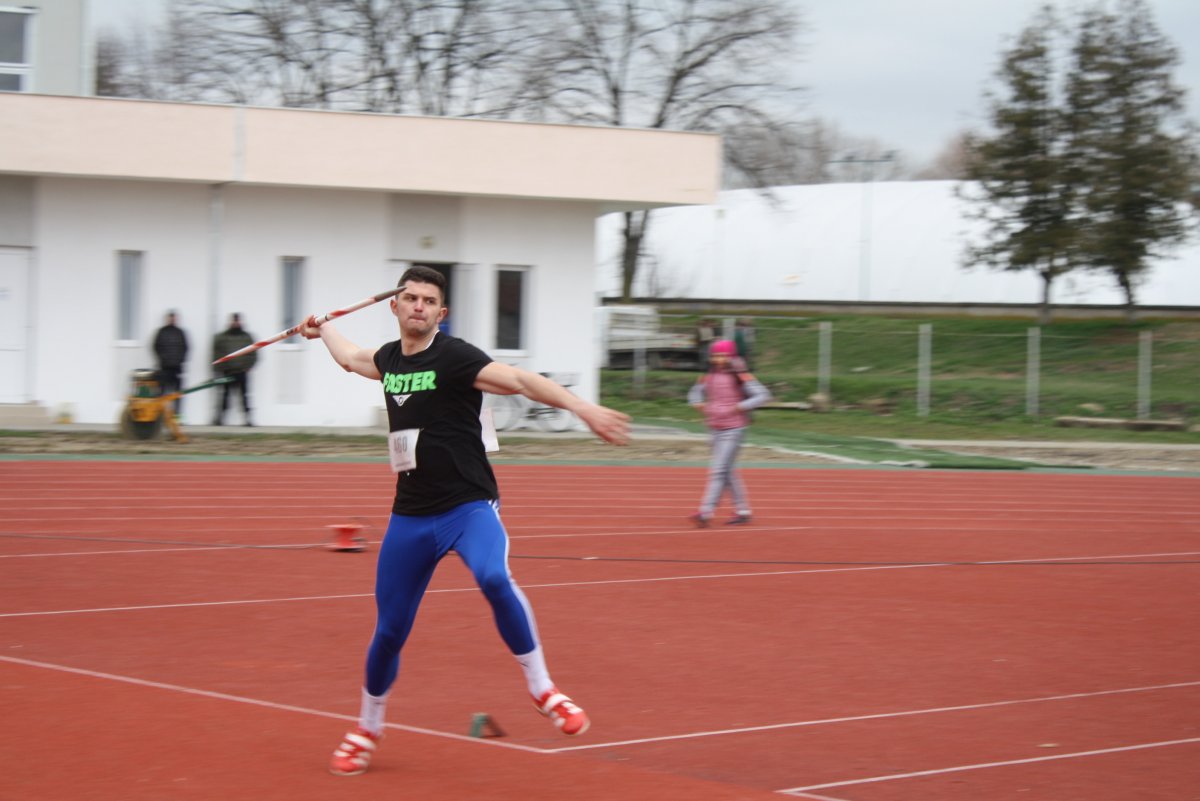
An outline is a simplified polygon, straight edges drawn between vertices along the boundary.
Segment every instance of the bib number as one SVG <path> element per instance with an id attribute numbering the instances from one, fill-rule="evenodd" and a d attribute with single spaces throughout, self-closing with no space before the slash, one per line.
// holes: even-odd
<path id="1" fill-rule="evenodd" d="M 392 471 L 398 473 L 411 471 L 417 467 L 416 456 L 416 450 L 420 429 L 406 429 L 390 432 L 388 436 L 389 459 Z"/>
<path id="2" fill-rule="evenodd" d="M 416 450 L 420 429 L 405 429 L 388 433 L 389 460 L 392 471 L 398 473 L 411 471 L 417 468 Z M 487 452 L 495 452 L 499 450 L 498 438 L 491 415 L 491 409 L 484 409 L 481 413 L 481 437 Z"/>
<path id="3" fill-rule="evenodd" d="M 481 428 L 481 438 L 484 444 L 485 452 L 495 452 L 500 450 L 497 434 L 493 419 L 492 409 L 490 407 L 482 409 L 480 414 Z"/>

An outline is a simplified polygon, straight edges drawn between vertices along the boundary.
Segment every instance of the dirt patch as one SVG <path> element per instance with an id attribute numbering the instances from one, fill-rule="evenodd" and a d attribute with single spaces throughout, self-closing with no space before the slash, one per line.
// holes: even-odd
<path id="1" fill-rule="evenodd" d="M 95 432 L 30 432 L 18 435 L 0 435 L 0 453 L 17 455 L 158 456 L 174 457 L 187 456 L 354 458 L 386 459 L 386 442 L 383 435 L 344 436 L 192 433 L 185 444 L 166 438 L 147 441 L 126 439 L 114 434 Z M 603 461 L 608 460 L 705 462 L 708 457 L 708 443 L 703 437 L 638 438 L 626 446 L 618 447 L 587 437 L 563 436 L 539 438 L 507 438 L 501 441 L 501 451 L 493 455 L 494 461 Z M 806 463 L 831 463 L 832 459 L 748 446 L 742 451 L 745 461 Z"/>
<path id="2" fill-rule="evenodd" d="M 1024 446 L 989 445 L 985 446 L 963 445 L 957 444 L 944 448 L 949 452 L 1029 461 L 1046 466 L 1083 466 L 1116 470 L 1149 471 L 1200 472 L 1200 447 L 1170 447 L 1111 445 L 1087 443 L 1078 445 L 1056 445 L 1044 448 Z"/>
<path id="3" fill-rule="evenodd" d="M 594 439 L 574 439 L 567 441 L 545 440 L 520 440 L 502 444 L 501 451 L 493 456 L 493 460 L 545 460 L 597 461 L 604 460 L 708 462 L 709 446 L 706 438 L 635 439 L 629 445 L 617 447 Z M 747 445 L 742 448 L 740 459 L 745 462 L 809 464 L 834 464 L 839 460 L 819 455 L 789 452 L 776 449 Z"/>
<path id="4" fill-rule="evenodd" d="M 42 431 L 0 434 L 0 454 L 42 456 L 66 455 L 132 457 L 195 457 L 353 459 L 384 459 L 387 452 L 383 435 L 331 436 L 311 434 L 231 434 L 195 432 L 185 444 L 169 439 L 146 441 L 126 439 L 115 433 Z M 981 445 L 955 443 L 942 449 L 955 453 L 1025 460 L 1044 465 L 1079 466 L 1127 470 L 1200 472 L 1200 448 L 1093 444 L 1040 446 L 995 444 Z M 550 438 L 508 438 L 501 441 L 501 451 L 492 457 L 496 462 L 535 461 L 627 461 L 707 463 L 709 446 L 703 437 L 638 436 L 628 446 L 616 447 L 588 437 L 563 436 Z M 844 463 L 831 457 L 746 445 L 741 458 L 746 463 L 830 465 Z"/>
<path id="5" fill-rule="evenodd" d="M 0 435 L 0 454 L 42 455 L 139 456 L 189 457 L 194 456 L 269 456 L 292 457 L 308 455 L 316 457 L 364 457 L 386 455 L 386 445 L 382 437 L 292 437 L 265 435 L 222 435 L 190 434 L 187 443 L 167 438 L 148 440 L 127 439 L 116 434 L 93 432 L 68 433 L 55 432 L 31 432 L 14 435 Z"/>

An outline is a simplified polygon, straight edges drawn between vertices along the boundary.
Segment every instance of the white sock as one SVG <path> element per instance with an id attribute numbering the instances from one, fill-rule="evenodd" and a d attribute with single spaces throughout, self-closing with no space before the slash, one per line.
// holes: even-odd
<path id="1" fill-rule="evenodd" d="M 516 659 L 523 669 L 530 693 L 535 698 L 539 698 L 554 687 L 549 675 L 542 649 L 540 645 L 532 651 L 523 655 L 515 655 Z"/>
<path id="2" fill-rule="evenodd" d="M 381 734 L 383 728 L 388 694 L 380 696 L 373 696 L 363 687 L 359 724 L 362 728 L 375 735 Z"/>

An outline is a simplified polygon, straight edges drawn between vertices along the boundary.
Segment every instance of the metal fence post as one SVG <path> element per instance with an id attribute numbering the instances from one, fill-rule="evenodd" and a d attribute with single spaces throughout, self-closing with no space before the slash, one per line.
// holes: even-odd
<path id="1" fill-rule="evenodd" d="M 832 353 L 832 337 L 833 323 L 828 321 L 823 321 L 818 323 L 818 372 L 817 391 L 826 397 L 830 397 Z"/>
<path id="2" fill-rule="evenodd" d="M 633 382 L 633 388 L 636 396 L 642 397 L 645 381 L 647 365 L 646 342 L 644 337 L 640 337 L 634 347 L 633 355 L 633 367 L 634 371 Z"/>
<path id="3" fill-rule="evenodd" d="M 918 377 L 917 400 L 917 415 L 923 417 L 928 416 L 930 409 L 930 373 L 932 324 L 921 324 L 919 328 L 918 347 Z"/>
<path id="4" fill-rule="evenodd" d="M 1140 421 L 1150 418 L 1151 399 L 1152 340 L 1153 336 L 1152 331 L 1144 330 L 1139 334 L 1139 347 L 1137 381 L 1137 417 Z"/>
<path id="5" fill-rule="evenodd" d="M 1031 416 L 1037 416 L 1039 412 L 1040 384 L 1040 327 L 1030 327 L 1027 332 L 1026 396 L 1026 415 Z"/>

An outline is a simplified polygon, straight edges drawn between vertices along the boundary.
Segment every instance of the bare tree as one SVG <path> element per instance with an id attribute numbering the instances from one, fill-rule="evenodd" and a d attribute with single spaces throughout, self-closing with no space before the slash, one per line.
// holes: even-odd
<path id="1" fill-rule="evenodd" d="M 810 139 L 814 126 L 798 120 L 799 89 L 781 77 L 791 74 L 799 53 L 800 18 L 789 0 L 335 0 L 173 0 L 167 40 L 155 53 L 158 68 L 143 68 L 143 74 L 169 76 L 166 87 L 150 81 L 124 83 L 148 97 L 453 116 L 482 116 L 722 133 L 731 182 L 759 187 L 821 175 L 822 142 Z M 629 297 L 649 219 L 647 211 L 627 214 L 624 229 L 623 295 Z"/>
<path id="2" fill-rule="evenodd" d="M 798 107 L 798 89 L 782 78 L 797 61 L 800 20 L 791 3 L 775 0 L 564 0 L 555 18 L 561 29 L 546 37 L 529 62 L 519 106 L 538 119 L 621 126 L 717 132 L 725 135 L 727 162 L 755 186 L 764 186 L 779 173 L 780 155 L 801 140 L 800 123 L 790 120 L 790 112 Z M 623 226 L 622 297 L 630 298 L 650 217 L 649 211 L 626 212 Z M 744 149 L 730 145 L 734 142 L 749 145 Z"/>
<path id="3" fill-rule="evenodd" d="M 819 118 L 811 118 L 805 122 L 802 138 L 804 146 L 793 152 L 799 156 L 794 178 L 789 184 L 813 184 L 830 182 L 834 180 L 831 164 L 838 155 L 854 149 L 854 145 L 848 143 L 843 133 L 835 122 Z"/>
<path id="4" fill-rule="evenodd" d="M 970 158 L 970 134 L 964 131 L 955 135 L 945 143 L 943 147 L 930 163 L 915 172 L 912 179 L 920 181 L 941 180 L 961 180 L 967 178 Z"/>
<path id="5" fill-rule="evenodd" d="M 138 76 L 121 85 L 123 92 L 144 96 L 250 104 L 454 116 L 507 116 L 518 78 L 519 56 L 540 26 L 530 24 L 531 8 L 515 0 L 171 0 L 168 26 L 152 58 L 142 65 L 127 60 L 127 73 Z"/>
<path id="6" fill-rule="evenodd" d="M 519 83 L 519 58 L 545 22 L 526 4 L 512 0 L 341 0 L 345 15 L 352 23 L 358 58 L 357 72 L 362 78 L 362 107 L 368 110 L 448 116 L 507 116 L 511 112 L 510 99 Z"/>
<path id="7" fill-rule="evenodd" d="M 171 16 L 163 30 L 154 30 L 139 26 L 119 34 L 111 29 L 101 30 L 97 36 L 96 53 L 96 94 L 100 96 L 127 97 L 164 100 L 195 100 L 184 88 L 182 77 L 188 73 L 187 60 L 172 52 L 170 45 L 174 40 L 169 34 L 176 20 Z"/>
<path id="8" fill-rule="evenodd" d="M 797 125 L 772 126 L 770 120 L 761 127 L 740 127 L 725 133 L 725 164 L 724 185 L 728 188 L 768 188 L 777 186 L 860 181 L 866 179 L 862 159 L 880 160 L 872 170 L 872 180 L 901 180 L 908 170 L 905 160 L 877 139 L 844 135 L 836 123 L 814 117 Z M 882 160 L 885 154 L 891 154 L 890 159 Z"/>

